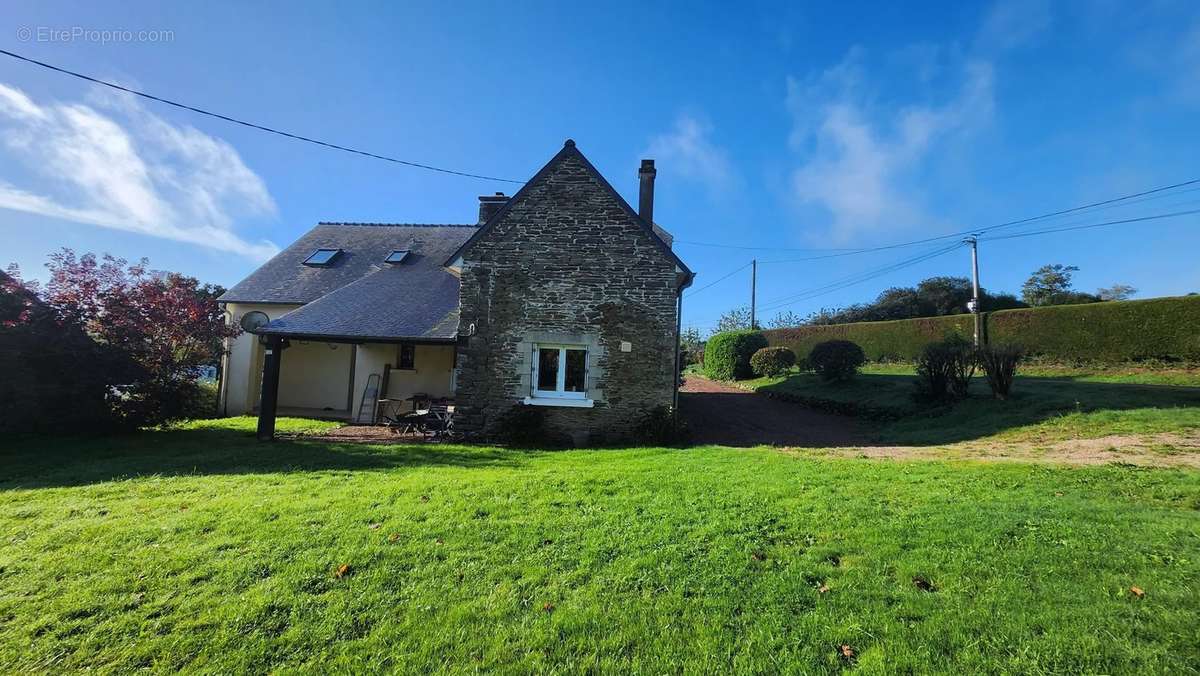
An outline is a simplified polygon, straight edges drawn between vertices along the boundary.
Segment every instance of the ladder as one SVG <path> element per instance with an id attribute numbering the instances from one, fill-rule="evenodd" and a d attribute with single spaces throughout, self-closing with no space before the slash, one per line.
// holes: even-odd
<path id="1" fill-rule="evenodd" d="M 375 422 L 380 386 L 380 374 L 372 373 L 368 377 L 363 393 L 358 413 L 354 422 L 372 424 Z M 368 418 L 366 414 L 370 414 Z"/>

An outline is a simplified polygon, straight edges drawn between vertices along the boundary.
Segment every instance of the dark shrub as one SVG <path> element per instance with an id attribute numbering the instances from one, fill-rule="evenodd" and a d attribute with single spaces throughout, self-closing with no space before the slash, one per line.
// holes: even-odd
<path id="1" fill-rule="evenodd" d="M 754 374 L 761 376 L 773 377 L 786 373 L 795 363 L 795 354 L 789 349 L 785 347 L 766 347 L 758 350 L 752 355 L 750 363 Z"/>
<path id="2" fill-rule="evenodd" d="M 645 414 L 635 429 L 636 438 L 639 443 L 662 446 L 676 446 L 686 444 L 689 439 L 689 431 L 685 422 L 676 416 L 674 410 L 668 406 L 657 406 Z"/>
<path id="3" fill-rule="evenodd" d="M 976 356 L 974 347 L 970 342 L 960 336 L 954 335 L 942 341 L 927 345 L 918 358 L 916 368 L 918 379 L 916 383 L 916 399 L 924 401 L 935 401 L 950 398 L 965 398 L 968 394 L 970 381 L 976 369 Z"/>
<path id="4" fill-rule="evenodd" d="M 858 369 L 865 361 L 865 355 L 860 346 L 853 342 L 845 340 L 831 340 L 816 344 L 808 356 L 808 362 L 820 378 L 828 382 L 848 380 L 858 373 Z"/>
<path id="5" fill-rule="evenodd" d="M 957 398 L 964 398 L 968 396 L 970 382 L 976 370 L 977 364 L 976 350 L 972 342 L 958 335 L 951 335 L 941 342 L 948 358 L 950 394 Z"/>
<path id="6" fill-rule="evenodd" d="M 926 345 L 917 359 L 915 389 L 913 396 L 917 401 L 926 402 L 939 401 L 947 398 L 950 387 L 950 357 L 942 343 L 931 343 Z"/>
<path id="7" fill-rule="evenodd" d="M 709 338 L 706 344 L 703 363 L 705 375 L 716 380 L 737 380 L 749 378 L 754 374 L 749 361 L 756 351 L 767 346 L 767 341 L 761 332 L 749 330 L 740 330 L 720 333 Z"/>
<path id="8" fill-rule="evenodd" d="M 1002 400 L 1008 397 L 1014 380 L 1016 369 L 1024 354 L 1023 348 L 1009 343 L 983 346 L 978 352 L 978 360 L 984 371 L 990 387 L 995 397 Z"/>

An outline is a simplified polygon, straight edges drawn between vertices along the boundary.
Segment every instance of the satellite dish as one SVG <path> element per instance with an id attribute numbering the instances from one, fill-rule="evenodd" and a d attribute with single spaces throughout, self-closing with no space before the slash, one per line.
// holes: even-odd
<path id="1" fill-rule="evenodd" d="M 251 311 L 244 314 L 241 318 L 240 325 L 243 330 L 250 333 L 255 333 L 270 321 L 269 316 L 260 311 Z"/>

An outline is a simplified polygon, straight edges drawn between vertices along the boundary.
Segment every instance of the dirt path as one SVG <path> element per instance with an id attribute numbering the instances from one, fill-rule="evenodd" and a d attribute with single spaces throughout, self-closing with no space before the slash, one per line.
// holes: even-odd
<path id="1" fill-rule="evenodd" d="M 858 426 L 853 418 L 818 412 L 796 404 L 763 396 L 734 386 L 697 377 L 687 377 L 681 392 L 680 408 L 693 434 L 693 443 L 746 447 L 762 445 L 784 446 L 786 452 L 806 456 L 880 458 L 902 460 L 965 460 L 1038 462 L 1055 464 L 1088 465 L 1123 463 L 1146 466 L 1200 468 L 1200 434 L 1164 434 L 1121 436 L 1040 442 L 987 440 L 969 441 L 937 446 L 885 446 L 871 440 L 868 431 Z"/>
<path id="2" fill-rule="evenodd" d="M 746 447 L 760 445 L 778 445 L 810 448 L 855 447 L 869 444 L 868 437 L 852 418 L 819 412 L 791 403 L 770 398 L 733 386 L 689 375 L 681 389 L 680 410 L 687 421 L 695 443 Z"/>

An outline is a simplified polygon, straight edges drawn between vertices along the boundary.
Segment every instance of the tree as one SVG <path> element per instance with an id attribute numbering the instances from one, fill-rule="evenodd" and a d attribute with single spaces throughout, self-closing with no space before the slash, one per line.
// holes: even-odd
<path id="1" fill-rule="evenodd" d="M 680 334 L 680 350 L 681 366 L 686 366 L 689 364 L 701 362 L 704 348 L 704 342 L 698 329 L 694 327 L 683 328 Z"/>
<path id="2" fill-rule="evenodd" d="M 804 318 L 794 312 L 790 311 L 777 313 L 773 319 L 769 320 L 768 325 L 772 328 L 786 328 L 798 326 L 804 324 Z"/>
<path id="3" fill-rule="evenodd" d="M 1101 288 L 1097 290 L 1097 296 L 1103 301 L 1120 301 L 1127 300 L 1137 293 L 1137 289 L 1132 286 L 1118 283 L 1106 288 Z"/>
<path id="4" fill-rule="evenodd" d="M 724 313 L 718 321 L 714 333 L 750 328 L 750 310 L 748 306 L 740 306 L 732 309 Z"/>
<path id="5" fill-rule="evenodd" d="M 973 296 L 973 287 L 970 279 L 963 277 L 938 276 L 922 280 L 918 285 L 916 290 L 920 303 L 929 314 L 923 314 L 918 316 L 939 316 L 966 313 L 966 306 Z"/>
<path id="6" fill-rule="evenodd" d="M 119 423 L 111 409 L 118 385 L 137 376 L 141 371 L 115 351 L 91 340 L 79 325 L 63 319 L 37 295 L 38 284 L 21 281 L 19 268 L 9 266 L 8 274 L 0 273 L 0 380 L 0 431 L 51 433 L 99 432 L 113 428 Z"/>
<path id="7" fill-rule="evenodd" d="M 241 330 L 227 325 L 215 298 L 216 287 L 202 286 L 196 279 L 176 273 L 149 271 L 146 258 L 130 266 L 126 260 L 106 255 L 99 261 L 93 254 L 78 256 L 66 247 L 49 258 L 50 277 L 42 298 L 61 321 L 80 326 L 93 340 L 120 353 L 140 369 L 140 375 L 117 386 L 120 394 L 115 403 L 118 416 L 129 425 L 157 424 L 194 413 L 200 392 L 195 380 L 199 368 L 218 360 L 224 339 L 236 336 Z"/>
<path id="8" fill-rule="evenodd" d="M 1049 264 L 1037 269 L 1022 286 L 1022 297 L 1025 302 L 1033 306 L 1042 306 L 1068 304 L 1086 302 L 1094 302 L 1100 298 L 1089 294 L 1073 291 L 1072 286 L 1073 273 L 1080 269 L 1076 266 L 1065 266 L 1061 264 Z"/>

